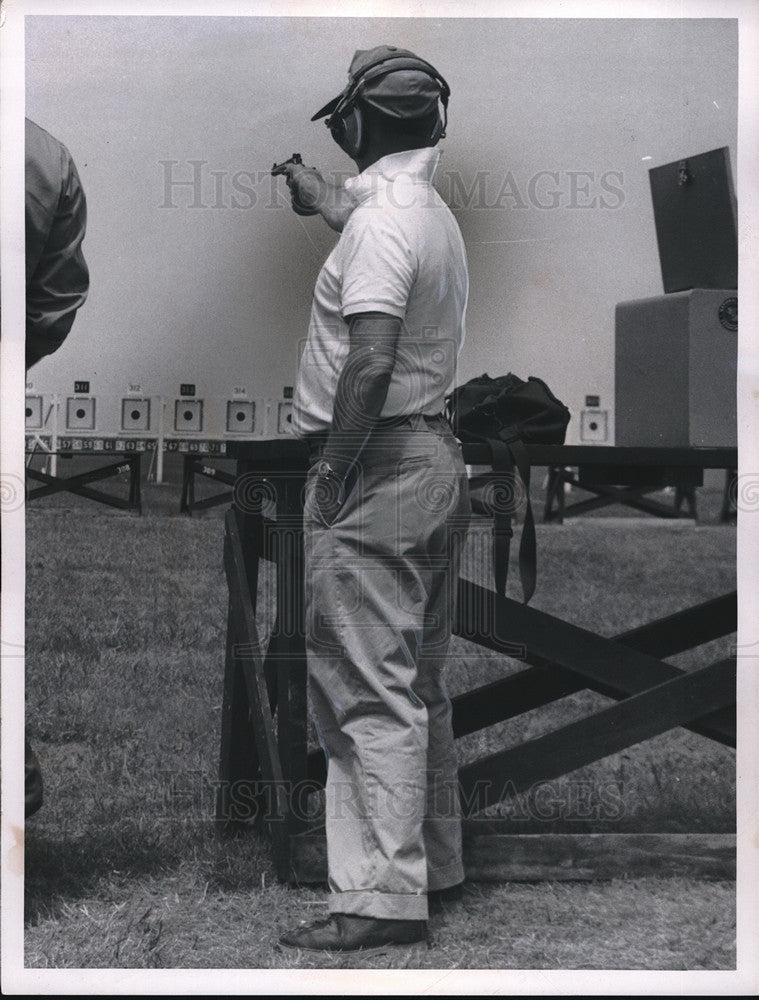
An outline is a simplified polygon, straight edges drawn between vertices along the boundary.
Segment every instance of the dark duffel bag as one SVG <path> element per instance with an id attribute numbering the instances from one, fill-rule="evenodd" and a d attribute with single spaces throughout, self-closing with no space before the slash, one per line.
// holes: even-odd
<path id="1" fill-rule="evenodd" d="M 494 517 L 494 569 L 496 592 L 505 596 L 510 542 L 513 532 L 511 521 L 523 493 L 526 502 L 519 554 L 519 563 L 524 602 L 528 602 L 534 592 L 536 580 L 536 542 L 534 518 L 529 496 L 530 466 L 525 443 L 563 444 L 571 414 L 542 379 L 531 376 L 525 381 L 511 373 L 495 379 L 485 374 L 455 389 L 446 399 L 447 415 L 454 433 L 462 442 L 480 442 L 488 444 L 498 497 L 484 509 Z"/>

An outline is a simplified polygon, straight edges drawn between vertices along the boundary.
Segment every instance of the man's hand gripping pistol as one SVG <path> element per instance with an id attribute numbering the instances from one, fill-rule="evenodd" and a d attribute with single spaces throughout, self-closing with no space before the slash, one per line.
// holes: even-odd
<path id="1" fill-rule="evenodd" d="M 357 203 L 345 188 L 328 183 L 316 168 L 304 166 L 300 153 L 294 153 L 290 159 L 274 165 L 271 170 L 272 176 L 284 175 L 291 194 L 292 209 L 298 214 L 304 216 L 322 215 L 329 226 L 340 233 Z"/>

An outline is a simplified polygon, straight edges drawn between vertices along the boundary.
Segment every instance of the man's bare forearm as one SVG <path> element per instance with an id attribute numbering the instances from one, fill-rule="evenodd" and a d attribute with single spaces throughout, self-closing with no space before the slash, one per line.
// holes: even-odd
<path id="1" fill-rule="evenodd" d="M 351 391 L 346 385 L 347 379 L 341 378 L 338 384 L 335 402 L 335 413 L 323 457 L 333 469 L 339 480 L 343 481 L 358 458 L 379 418 L 386 399 L 392 372 L 377 371 L 363 378 L 361 389 L 362 406 L 359 414 L 351 395 Z"/>
<path id="2" fill-rule="evenodd" d="M 341 232 L 356 205 L 355 199 L 343 186 L 329 183 L 316 169 L 288 161 L 276 169 L 285 175 L 293 198 L 293 204 L 307 211 L 300 214 L 314 214 L 318 212 L 332 229 Z"/>
<path id="3" fill-rule="evenodd" d="M 386 399 L 395 362 L 397 342 L 402 322 L 394 317 L 382 314 L 366 314 L 353 318 L 350 325 L 351 347 L 337 385 L 331 428 L 323 456 L 342 483 L 356 462 L 364 446 L 381 415 Z"/>
<path id="4" fill-rule="evenodd" d="M 322 202 L 317 206 L 318 210 L 327 223 L 333 230 L 341 232 L 357 204 L 351 194 L 342 186 L 332 185 L 325 182 L 326 190 Z"/>
<path id="5" fill-rule="evenodd" d="M 306 168 L 297 178 L 295 185 L 299 202 L 314 208 L 324 219 L 332 229 L 341 233 L 357 202 L 342 185 L 336 185 L 326 181 L 318 172 Z"/>

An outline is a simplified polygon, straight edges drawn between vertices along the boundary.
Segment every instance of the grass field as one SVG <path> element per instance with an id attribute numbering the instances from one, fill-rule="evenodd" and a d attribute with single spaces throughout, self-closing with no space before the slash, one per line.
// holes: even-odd
<path id="1" fill-rule="evenodd" d="M 278 951 L 275 943 L 281 929 L 322 910 L 323 895 L 313 889 L 293 890 L 276 883 L 266 841 L 253 832 L 237 838 L 219 837 L 212 821 L 218 758 L 226 608 L 221 510 L 191 519 L 177 515 L 178 497 L 168 488 L 150 487 L 144 517 L 115 513 L 83 500 L 40 502 L 27 510 L 27 705 L 29 735 L 41 761 L 45 783 L 45 805 L 26 825 L 26 965 L 77 968 L 351 968 L 361 960 Z M 468 884 L 464 904 L 431 922 L 432 948 L 413 958 L 413 968 L 726 969 L 734 967 L 734 884 L 669 878 L 664 870 L 659 878 L 576 884 Z M 724 592 L 734 586 L 735 528 L 716 524 L 592 518 L 538 527 L 539 581 L 533 605 L 608 635 Z M 538 829 L 592 829 L 579 789 L 616 789 L 616 815 L 597 819 L 595 829 L 734 831 L 735 788 L 733 751 L 680 729 L 606 759 L 555 783 L 562 811 Z M 586 692 L 459 741 L 462 761 L 580 716 L 606 700 Z M 452 694 L 518 667 L 457 639 L 446 667 Z M 732 643 L 729 637 L 673 660 L 686 668 L 718 659 Z M 465 572 L 475 579 L 482 574 L 482 527 L 473 529 Z M 401 954 L 363 961 L 371 967 L 408 967 L 409 959 Z M 271 575 L 263 580 L 261 606 L 270 608 Z M 494 811 L 511 815 L 506 802 Z"/>

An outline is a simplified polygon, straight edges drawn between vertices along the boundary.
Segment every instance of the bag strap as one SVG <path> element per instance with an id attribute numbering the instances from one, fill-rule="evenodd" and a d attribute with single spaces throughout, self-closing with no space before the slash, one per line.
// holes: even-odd
<path id="1" fill-rule="evenodd" d="M 537 556 L 535 522 L 530 499 L 530 479 L 531 465 L 527 451 L 522 441 L 518 439 L 510 442 L 510 448 L 525 489 L 526 506 L 520 543 L 519 558 L 520 575 L 522 586 L 524 604 L 528 603 L 534 593 L 536 584 L 536 568 Z"/>
<path id="2" fill-rule="evenodd" d="M 496 508 L 494 513 L 493 546 L 493 558 L 496 592 L 505 597 L 509 561 L 510 545 L 513 532 L 510 513 L 506 510 Z M 491 459 L 493 471 L 497 473 L 513 474 L 513 463 L 512 456 L 509 446 L 500 440 L 488 439 L 491 451 Z"/>
<path id="3" fill-rule="evenodd" d="M 519 552 L 519 567 L 524 603 L 528 603 L 535 591 L 537 554 L 535 521 L 530 499 L 530 481 L 531 465 L 527 451 L 521 439 L 512 439 L 508 443 L 495 439 L 487 439 L 491 452 L 492 467 L 494 472 L 514 476 L 515 465 L 524 486 L 526 501 L 525 515 L 522 527 Z M 496 508 L 494 515 L 494 530 L 493 559 L 496 592 L 503 597 L 506 592 L 510 547 L 513 531 L 510 512 Z"/>

